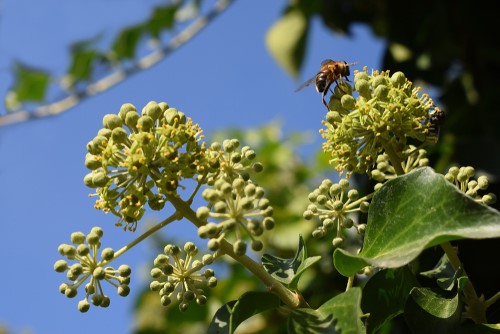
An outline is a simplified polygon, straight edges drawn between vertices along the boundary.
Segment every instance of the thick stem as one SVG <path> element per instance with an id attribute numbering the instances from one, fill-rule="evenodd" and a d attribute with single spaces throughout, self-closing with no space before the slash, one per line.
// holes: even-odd
<path id="1" fill-rule="evenodd" d="M 381 140 L 381 142 L 385 152 L 388 155 L 392 165 L 395 171 L 398 176 L 403 175 L 405 174 L 404 170 L 402 166 L 402 162 L 396 152 L 390 144 L 386 141 Z"/>
<path id="2" fill-rule="evenodd" d="M 468 314 L 472 320 L 476 323 L 487 323 L 486 315 L 485 315 L 487 306 L 483 300 L 477 296 L 477 294 L 470 280 L 469 280 L 465 286 L 463 290 L 466 305 L 468 306 L 467 310 Z M 445 252 L 452 266 L 455 271 L 462 267 L 463 270 L 463 265 L 458 257 L 456 249 L 448 242 L 445 242 L 440 245 Z M 467 275 L 465 271 L 464 269 L 464 274 Z"/>
<path id="3" fill-rule="evenodd" d="M 238 255 L 234 253 L 233 247 L 227 240 L 222 239 L 219 250 L 220 252 L 233 258 L 244 266 L 266 285 L 269 291 L 278 295 L 285 304 L 292 308 L 305 307 L 309 307 L 305 301 L 300 295 L 288 289 L 278 281 L 273 278 L 270 274 L 265 271 L 261 264 L 254 261 L 246 255 Z M 203 222 L 199 220 L 195 213 L 187 203 L 177 196 L 168 196 L 168 199 L 180 213 L 198 227 L 202 226 Z"/>

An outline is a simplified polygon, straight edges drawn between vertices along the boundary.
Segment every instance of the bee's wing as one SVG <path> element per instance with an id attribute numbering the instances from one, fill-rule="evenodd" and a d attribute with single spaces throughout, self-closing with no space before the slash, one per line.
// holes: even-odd
<path id="1" fill-rule="evenodd" d="M 301 90 L 306 87 L 315 82 L 317 75 L 315 75 L 315 76 L 305 82 L 296 89 L 295 92 L 297 92 Z"/>

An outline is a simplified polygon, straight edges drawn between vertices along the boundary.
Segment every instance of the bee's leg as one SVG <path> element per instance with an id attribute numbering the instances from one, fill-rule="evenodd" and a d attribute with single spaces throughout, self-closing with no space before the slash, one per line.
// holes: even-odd
<path id="1" fill-rule="evenodd" d="M 328 105 L 325 100 L 325 95 L 328 90 L 325 89 L 322 94 L 322 101 L 324 105 L 327 109 L 328 111 L 329 109 Z"/>
<path id="2" fill-rule="evenodd" d="M 322 97 L 323 103 L 327 109 L 328 111 L 329 109 L 329 107 L 325 100 L 325 96 L 329 89 L 332 94 L 333 94 L 333 90 L 332 92 L 331 87 L 332 82 L 328 83 L 323 92 Z"/>

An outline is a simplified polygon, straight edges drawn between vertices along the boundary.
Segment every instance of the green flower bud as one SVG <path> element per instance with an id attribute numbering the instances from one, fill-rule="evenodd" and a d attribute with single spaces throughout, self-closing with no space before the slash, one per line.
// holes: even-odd
<path id="1" fill-rule="evenodd" d="M 364 201 L 360 204 L 359 208 L 361 212 L 366 213 L 368 212 L 369 208 L 369 202 L 365 201 Z"/>
<path id="2" fill-rule="evenodd" d="M 82 244 L 85 240 L 85 234 L 81 232 L 75 232 L 71 234 L 70 238 L 72 243 L 75 244 Z"/>
<path id="3" fill-rule="evenodd" d="M 477 180 L 478 187 L 482 190 L 483 190 L 487 189 L 489 185 L 488 178 L 485 176 L 479 176 Z"/>
<path id="4" fill-rule="evenodd" d="M 157 281 L 152 281 L 150 284 L 150 290 L 155 291 L 159 291 L 163 286 L 163 284 Z"/>
<path id="5" fill-rule="evenodd" d="M 171 302 L 171 300 L 168 296 L 164 295 L 166 296 L 162 296 L 160 300 L 162 305 L 164 306 L 168 306 Z"/>
<path id="6" fill-rule="evenodd" d="M 326 115 L 326 119 L 328 123 L 333 124 L 342 122 L 342 117 L 338 111 L 329 111 Z M 350 96 L 348 95 L 343 95 L 346 96 Z"/>
<path id="7" fill-rule="evenodd" d="M 333 210 L 337 211 L 341 211 L 344 207 L 344 203 L 342 201 L 338 200 L 334 202 L 332 208 L 333 206 Z"/>
<path id="8" fill-rule="evenodd" d="M 102 228 L 101 228 L 97 226 L 96 226 L 91 229 L 91 233 L 93 233 L 100 237 L 101 239 L 103 236 L 103 232 Z"/>
<path id="9" fill-rule="evenodd" d="M 207 282 L 207 286 L 211 288 L 215 288 L 217 285 L 217 279 L 214 277 L 210 277 Z"/>
<path id="10" fill-rule="evenodd" d="M 272 230 L 275 226 L 275 220 L 271 217 L 265 217 L 262 222 L 264 229 L 268 230 Z"/>
<path id="11" fill-rule="evenodd" d="M 123 297 L 127 296 L 130 292 L 130 289 L 128 285 L 121 284 L 117 289 L 118 296 L 119 295 Z"/>
<path id="12" fill-rule="evenodd" d="M 335 221 L 334 220 L 330 218 L 327 218 L 322 221 L 322 223 L 323 227 L 328 230 L 332 228 L 333 228 L 333 227 L 335 223 Z"/>
<path id="13" fill-rule="evenodd" d="M 78 310 L 83 313 L 87 312 L 90 308 L 90 304 L 88 303 L 87 299 L 82 299 L 84 300 L 79 301 L 78 306 Z"/>
<path id="14" fill-rule="evenodd" d="M 199 305 L 205 305 L 207 301 L 207 297 L 204 295 L 199 295 L 196 299 L 196 303 Z"/>
<path id="15" fill-rule="evenodd" d="M 314 216 L 314 213 L 312 211 L 308 210 L 305 210 L 303 214 L 303 218 L 307 220 L 311 220 Z"/>
<path id="16" fill-rule="evenodd" d="M 210 265 L 214 260 L 214 259 L 213 255 L 209 254 L 205 254 L 204 256 L 203 254 L 202 260 L 202 264 L 205 265 Z"/>
<path id="17" fill-rule="evenodd" d="M 332 245 L 337 248 L 337 247 L 341 246 L 344 240 L 343 239 L 339 237 L 335 237 L 332 241 Z"/>
<path id="18" fill-rule="evenodd" d="M 251 245 L 252 250 L 255 251 L 261 251 L 263 248 L 263 243 L 259 240 L 252 240 Z"/>
<path id="19" fill-rule="evenodd" d="M 141 116 L 138 120 L 137 122 L 137 126 L 135 126 L 143 132 L 150 132 L 151 130 L 154 126 L 155 125 L 155 121 L 149 116 Z"/>
<path id="20" fill-rule="evenodd" d="M 103 172 L 101 171 L 94 171 L 92 177 L 92 184 L 98 187 L 106 187 L 106 186 L 110 180 L 108 176 Z"/>
<path id="21" fill-rule="evenodd" d="M 103 126 L 108 129 L 113 130 L 114 128 L 121 127 L 122 125 L 122 120 L 118 115 L 114 114 L 108 114 L 103 117 Z"/>
<path id="22" fill-rule="evenodd" d="M 95 268 L 92 274 L 93 275 L 95 279 L 101 280 L 105 278 L 106 277 L 106 273 L 104 269 L 103 268 L 99 266 L 100 267 Z"/>
<path id="23" fill-rule="evenodd" d="M 66 286 L 64 293 L 68 298 L 74 298 L 77 294 L 77 289 L 75 287 L 71 286 Z"/>
<path id="24" fill-rule="evenodd" d="M 126 114 L 125 119 L 125 124 L 130 130 L 136 129 L 137 123 L 140 117 L 138 113 L 134 110 L 135 111 L 130 111 Z"/>
<path id="25" fill-rule="evenodd" d="M 106 248 L 102 250 L 101 254 L 101 258 L 106 261 L 109 261 L 113 259 L 114 255 L 114 250 L 111 248 Z"/>
<path id="26" fill-rule="evenodd" d="M 358 190 L 354 189 L 352 189 L 348 192 L 348 196 L 347 194 L 349 200 L 353 201 L 357 200 L 359 198 L 359 194 Z"/>
<path id="27" fill-rule="evenodd" d="M 206 220 L 209 216 L 210 211 L 208 207 L 201 207 L 197 209 L 196 214 L 198 219 L 202 220 Z"/>
<path id="28" fill-rule="evenodd" d="M 490 193 L 485 195 L 482 197 L 482 202 L 486 204 L 486 205 L 490 205 L 495 203 L 496 201 L 496 195 L 494 193 Z"/>
<path id="29" fill-rule="evenodd" d="M 233 250 L 236 255 L 240 255 L 241 256 L 245 254 L 246 253 L 247 245 L 245 241 L 241 240 L 237 240 L 234 244 L 233 246 Z"/>
<path id="30" fill-rule="evenodd" d="M 259 162 L 254 162 L 256 163 L 252 164 L 252 170 L 257 173 L 258 173 L 262 172 L 264 168 L 262 164 Z"/>
<path id="31" fill-rule="evenodd" d="M 163 112 L 161 108 L 155 101 L 150 101 L 142 110 L 142 116 L 148 116 L 152 118 L 152 119 L 156 121 L 161 116 Z"/>
<path id="32" fill-rule="evenodd" d="M 343 221 L 342 225 L 346 228 L 348 229 L 352 227 L 354 224 L 353 220 L 351 218 L 347 218 Z"/>
<path id="33" fill-rule="evenodd" d="M 406 80 L 406 78 L 403 72 L 399 71 L 397 72 L 395 72 L 391 77 L 391 81 L 394 87 L 395 86 L 397 88 L 401 87 L 405 84 Z"/>
<path id="34" fill-rule="evenodd" d="M 220 242 L 216 239 L 210 239 L 207 245 L 208 249 L 212 251 L 216 251 L 218 250 L 220 246 Z"/>
<path id="35" fill-rule="evenodd" d="M 356 103 L 354 97 L 346 94 L 342 96 L 341 101 L 342 107 L 345 109 L 350 110 L 354 108 Z"/>
<path id="36" fill-rule="evenodd" d="M 329 190 L 330 196 L 335 197 L 341 194 L 342 188 L 340 184 L 333 184 L 330 188 Z"/>
<path id="37" fill-rule="evenodd" d="M 133 111 L 136 112 L 136 108 L 133 104 L 129 103 L 125 103 L 124 105 L 123 103 L 118 114 L 122 120 L 125 123 L 126 115 L 129 111 Z"/>
<path id="38" fill-rule="evenodd" d="M 80 256 L 87 256 L 90 252 L 90 248 L 85 244 L 79 244 L 77 248 L 77 254 Z"/>
<path id="39" fill-rule="evenodd" d="M 363 79 L 362 79 L 355 81 L 355 89 L 360 95 L 361 96 L 368 100 L 369 99 L 371 98 L 371 92 L 370 85 L 367 80 Z"/>
<path id="40" fill-rule="evenodd" d="M 54 270 L 57 272 L 61 272 L 59 273 L 66 271 L 68 269 L 68 265 L 66 261 L 62 260 L 59 260 L 54 263 Z"/>
<path id="41" fill-rule="evenodd" d="M 83 181 L 84 181 L 85 186 L 92 188 L 96 188 L 97 186 L 98 185 L 94 185 L 92 181 L 94 175 L 93 173 L 89 173 L 87 174 L 86 174 Z"/>
<path id="42" fill-rule="evenodd" d="M 88 234 L 86 238 L 88 244 L 91 245 L 97 245 L 99 243 L 100 239 L 99 234 L 98 236 L 97 234 L 92 232 Z"/>
<path id="43" fill-rule="evenodd" d="M 95 170 L 103 166 L 98 156 L 92 155 L 94 154 L 87 153 L 85 159 L 85 166 L 90 170 Z"/>
<path id="44" fill-rule="evenodd" d="M 385 85 L 380 85 L 376 87 L 374 91 L 374 94 L 378 99 L 383 101 L 386 100 L 389 92 L 389 88 Z"/>
<path id="45" fill-rule="evenodd" d="M 122 143 L 120 144 L 126 143 L 128 139 L 128 135 L 126 131 L 126 130 L 121 127 L 116 127 L 118 128 L 114 128 L 111 135 L 112 140 L 116 143 Z"/>

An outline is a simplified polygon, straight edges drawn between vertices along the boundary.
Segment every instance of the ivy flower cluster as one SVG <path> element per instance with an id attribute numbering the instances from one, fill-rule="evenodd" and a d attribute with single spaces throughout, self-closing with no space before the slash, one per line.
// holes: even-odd
<path id="1" fill-rule="evenodd" d="M 182 312 L 187 310 L 190 302 L 195 301 L 198 305 L 203 305 L 207 302 L 207 298 L 202 287 L 214 288 L 217 284 L 217 280 L 212 269 L 206 269 L 202 274 L 200 271 L 203 267 L 212 263 L 214 259 L 214 255 L 208 254 L 204 255 L 201 260 L 194 260 L 198 253 L 198 248 L 191 242 L 187 242 L 184 246 L 185 257 L 182 257 L 182 250 L 177 246 L 169 244 L 164 247 L 164 254 L 159 254 L 154 261 L 154 268 L 150 271 L 151 276 L 155 279 L 150 285 L 151 290 L 159 292 L 162 305 L 167 306 L 172 303 L 174 296 L 179 303 L 179 308 Z"/>
<path id="2" fill-rule="evenodd" d="M 207 173 L 208 166 L 204 157 L 205 144 L 200 142 L 202 130 L 180 111 L 169 107 L 167 103 L 148 102 L 139 115 L 134 105 L 127 103 L 122 105 L 118 114 L 108 114 L 103 117 L 103 127 L 87 145 L 86 167 L 92 171 L 84 177 L 84 183 L 88 186 L 96 189 L 95 194 L 100 198 L 96 201 L 95 208 L 112 213 L 119 217 L 118 226 L 125 224 L 124 229 L 134 231 L 145 210 L 146 202 L 152 210 L 160 210 L 164 207 L 167 195 L 176 191 L 182 179 L 192 178 L 197 174 Z"/>
<path id="3" fill-rule="evenodd" d="M 203 191 L 202 196 L 207 202 L 207 206 L 200 207 L 197 211 L 197 217 L 206 224 L 199 227 L 198 234 L 201 238 L 209 238 L 208 246 L 210 250 L 215 251 L 219 249 L 221 241 L 229 236 L 234 236 L 234 252 L 239 255 L 245 254 L 247 247 L 246 238 L 251 239 L 251 248 L 256 251 L 260 251 L 263 247 L 263 243 L 255 238 L 262 235 L 265 230 L 270 230 L 274 228 L 273 210 L 268 201 L 264 196 L 264 189 L 254 184 L 250 179 L 250 172 L 262 172 L 262 164 L 254 161 L 256 154 L 249 146 L 243 146 L 240 151 L 238 139 L 224 140 L 222 144 L 215 142 L 208 148 L 206 154 L 210 167 L 214 169 L 207 179 L 208 188 Z"/>
<path id="4" fill-rule="evenodd" d="M 371 169 L 380 153 L 384 152 L 390 155 L 392 160 L 404 161 L 406 157 L 402 156 L 403 152 L 407 150 L 411 141 L 417 141 L 423 143 L 436 143 L 441 116 L 443 112 L 435 106 L 431 98 L 426 94 L 419 95 L 420 87 L 414 87 L 402 72 L 397 72 L 390 76 L 388 72 L 373 71 L 370 76 L 365 67 L 363 71 L 354 73 L 354 90 L 359 95 L 353 96 L 353 88 L 345 83 L 340 90 L 337 86 L 330 102 L 330 109 L 323 124 L 327 127 L 321 130 L 322 136 L 326 139 L 323 145 L 324 151 L 332 156 L 330 161 L 339 172 L 354 173 L 366 173 Z"/>
<path id="5" fill-rule="evenodd" d="M 488 187 L 489 183 L 487 176 L 481 175 L 475 181 L 473 178 L 475 174 L 475 169 L 470 166 L 465 167 L 451 167 L 445 175 L 445 179 L 453 184 L 461 191 L 465 193 L 477 201 L 488 205 L 494 204 L 496 201 L 496 196 L 494 193 L 490 193 L 484 194 Z"/>
<path id="6" fill-rule="evenodd" d="M 78 292 L 78 288 L 90 279 L 85 286 L 85 298 L 79 301 L 78 308 L 81 312 L 88 312 L 91 303 L 96 306 L 107 307 L 110 305 L 110 298 L 104 294 L 102 282 L 107 282 L 116 288 L 119 295 L 124 297 L 128 295 L 130 291 L 129 287 L 131 270 L 128 265 L 122 265 L 117 269 L 110 267 L 103 267 L 109 262 L 114 259 L 115 254 L 112 248 L 106 248 L 101 251 L 101 259 L 98 261 L 98 252 L 101 245 L 100 241 L 103 235 L 102 229 L 98 227 L 94 227 L 88 235 L 81 232 L 75 232 L 71 234 L 71 242 L 73 245 L 65 244 L 61 244 L 58 249 L 60 254 L 70 260 L 76 262 L 70 265 L 66 260 L 57 260 L 54 265 L 54 270 L 61 273 L 66 272 L 66 277 L 73 283 L 62 283 L 59 288 L 60 292 L 70 298 L 75 297 Z"/>
<path id="7" fill-rule="evenodd" d="M 222 239 L 234 236 L 233 250 L 238 255 L 245 255 L 247 248 L 246 236 L 251 239 L 251 248 L 255 251 L 260 251 L 263 247 L 263 243 L 255 238 L 264 234 L 264 231 L 273 229 L 275 225 L 274 219 L 272 218 L 273 210 L 268 199 L 264 197 L 264 189 L 254 184 L 249 180 L 239 177 L 230 182 L 225 179 L 221 178 L 216 181 L 213 188 L 208 188 L 203 191 L 202 196 L 210 205 L 201 207 L 197 211 L 197 216 L 200 220 L 205 221 L 210 218 L 212 220 L 198 229 L 198 235 L 202 238 L 209 238 L 208 248 L 213 251 L 218 250 Z"/>
<path id="8" fill-rule="evenodd" d="M 328 179 L 322 181 L 319 187 L 311 192 L 308 197 L 311 203 L 303 214 L 304 219 L 309 220 L 316 216 L 320 219 L 322 225 L 316 228 L 312 233 L 313 237 L 317 238 L 321 238 L 327 235 L 330 231 L 335 230 L 336 234 L 331 243 L 337 248 L 344 242 L 343 231 L 354 226 L 360 234 L 364 232 L 365 225 L 354 222 L 351 217 L 353 213 L 360 212 L 367 213 L 369 206 L 369 201 L 373 195 L 361 197 L 356 189 L 352 189 L 348 190 L 350 184 L 347 179 L 341 179 L 337 184 Z"/>

